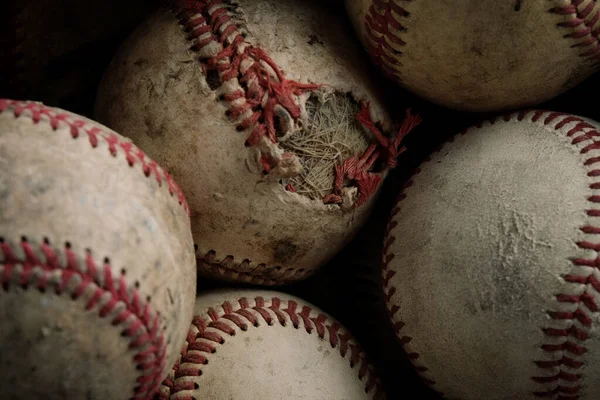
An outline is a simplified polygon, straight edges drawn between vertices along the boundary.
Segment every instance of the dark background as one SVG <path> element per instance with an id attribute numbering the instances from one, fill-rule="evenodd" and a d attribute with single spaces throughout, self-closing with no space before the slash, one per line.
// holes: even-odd
<path id="1" fill-rule="evenodd" d="M 408 398 L 431 399 L 438 398 L 423 385 L 412 368 L 395 337 L 383 302 L 379 267 L 384 231 L 390 211 L 403 184 L 422 160 L 447 138 L 488 115 L 461 113 L 433 105 L 402 90 L 380 77 L 380 85 L 385 92 L 388 105 L 400 122 L 407 106 L 422 116 L 424 122 L 408 136 L 404 142 L 408 150 L 400 157 L 398 166 L 387 179 L 369 221 L 345 250 L 332 260 L 318 273 L 308 280 L 276 289 L 297 295 L 318 306 L 338 319 L 353 333 L 374 361 L 390 399 Z M 0 42 L 0 97 L 39 101 L 93 118 L 92 112 L 98 84 L 106 67 L 120 44 L 143 18 L 156 7 L 158 0 L 150 1 L 132 0 L 128 1 L 80 2 L 73 0 L 29 0 L 12 3 L 0 19 L 2 36 Z M 596 101 L 600 75 L 596 74 L 576 88 L 535 108 L 566 112 L 599 120 L 600 114 Z M 339 18 L 346 18 L 342 4 L 335 0 L 330 0 L 326 3 Z M 226 285 L 222 283 L 202 280 L 199 284 L 199 290 Z M 349 35 L 353 33 L 348 23 Z M 378 75 L 374 67 L 373 74 Z"/>

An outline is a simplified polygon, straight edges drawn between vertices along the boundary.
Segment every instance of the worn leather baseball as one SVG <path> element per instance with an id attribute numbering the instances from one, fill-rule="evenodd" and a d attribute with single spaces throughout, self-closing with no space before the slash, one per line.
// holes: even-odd
<path id="1" fill-rule="evenodd" d="M 389 77 L 415 93 L 435 103 L 457 109 L 473 111 L 488 111 L 519 108 L 541 103 L 578 84 L 598 69 L 600 57 L 598 38 L 600 31 L 600 3 L 595 0 L 513 0 L 507 1 L 485 0 L 346 0 L 346 5 L 356 30 L 373 59 Z"/>
<path id="2" fill-rule="evenodd" d="M 386 137 L 391 125 L 383 110 L 355 47 L 347 36 L 348 31 L 322 3 L 285 0 L 227 2 L 198 0 L 176 3 L 171 11 L 162 10 L 137 29 L 114 58 L 102 82 L 97 99 L 96 114 L 101 121 L 135 140 L 146 152 L 168 168 L 181 185 L 189 200 L 200 273 L 224 279 L 271 285 L 282 284 L 307 277 L 342 248 L 365 219 L 388 168 L 394 164 L 400 140 L 417 120 L 411 116 L 405 120 L 400 132 L 394 139 Z"/>
<path id="3" fill-rule="evenodd" d="M 600 146 L 598 142 L 600 123 L 557 112 L 530 111 L 517 113 L 472 128 L 445 145 L 424 164 L 404 191 L 392 215 L 384 251 L 384 288 L 391 317 L 398 336 L 423 378 L 447 399 L 596 399 L 600 397 L 598 318 L 599 291 L 598 268 L 600 195 Z"/>
<path id="4" fill-rule="evenodd" d="M 196 276 L 193 247 L 187 205 L 181 191 L 169 175 L 128 140 L 105 127 L 81 116 L 37 103 L 1 99 L 0 104 L 0 319 L 0 399 L 148 399 L 155 391 L 174 362 L 185 339 L 185 332 L 193 316 Z"/>
<path id="5" fill-rule="evenodd" d="M 187 341 L 182 350 L 180 358 L 163 384 L 156 398 L 167 400 L 195 398 L 200 399 L 232 399 L 265 400 L 294 399 L 299 400 L 351 400 L 386 399 L 372 366 L 368 363 L 362 350 L 349 333 L 337 321 L 306 301 L 284 293 L 262 290 L 222 289 L 198 295 L 196 303 L 196 314 L 189 330 Z"/>

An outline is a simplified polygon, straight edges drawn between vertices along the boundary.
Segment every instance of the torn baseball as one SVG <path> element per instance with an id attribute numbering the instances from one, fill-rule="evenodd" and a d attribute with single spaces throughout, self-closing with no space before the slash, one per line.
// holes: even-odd
<path id="1" fill-rule="evenodd" d="M 361 60 L 344 27 L 324 5 L 314 2 L 244 0 L 240 2 L 204 1 L 176 1 L 171 11 L 161 10 L 133 33 L 113 60 L 100 87 L 95 112 L 101 121 L 135 140 L 146 151 L 173 172 L 190 202 L 193 233 L 199 261 L 199 273 L 225 279 L 261 284 L 282 284 L 308 277 L 343 247 L 366 218 L 380 185 L 401 148 L 400 140 L 419 119 L 409 115 L 396 136 L 388 137 L 391 127 Z"/>

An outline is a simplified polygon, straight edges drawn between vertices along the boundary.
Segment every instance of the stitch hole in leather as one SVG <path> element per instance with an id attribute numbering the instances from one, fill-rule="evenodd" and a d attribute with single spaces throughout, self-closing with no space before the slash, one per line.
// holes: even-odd
<path id="1" fill-rule="evenodd" d="M 218 89 L 221 86 L 219 73 L 217 70 L 211 69 L 206 71 L 206 81 L 209 86 L 213 91 Z"/>
<path id="2" fill-rule="evenodd" d="M 522 2 L 522 0 L 516 0 L 515 2 L 514 11 L 518 12 L 519 11 L 521 10 Z"/>

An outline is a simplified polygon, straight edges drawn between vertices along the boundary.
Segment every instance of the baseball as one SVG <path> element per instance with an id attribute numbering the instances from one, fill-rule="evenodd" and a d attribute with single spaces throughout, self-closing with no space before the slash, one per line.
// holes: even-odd
<path id="1" fill-rule="evenodd" d="M 37 103 L 0 99 L 0 106 L 0 332 L 0 397 L 4 399 L 146 399 L 154 393 L 175 361 L 185 340 L 185 332 L 193 316 L 196 276 L 194 253 L 186 201 L 180 189 L 168 174 L 128 140 L 105 127 L 81 116 Z"/>
<path id="2" fill-rule="evenodd" d="M 600 347 L 596 326 L 599 300 L 598 239 L 600 148 L 598 141 L 600 124 L 571 115 L 544 111 L 522 111 L 472 128 L 445 145 L 424 164 L 404 191 L 391 217 L 384 252 L 384 290 L 397 335 L 422 377 L 447 399 L 600 399 L 599 356 Z"/>
<path id="3" fill-rule="evenodd" d="M 299 400 L 350 400 L 385 399 L 380 383 L 362 351 L 349 332 L 335 320 L 314 306 L 296 297 L 279 292 L 260 290 L 237 290 L 225 289 L 199 295 L 196 302 L 196 312 L 179 359 L 163 384 L 157 398 L 166 400 L 187 399 L 221 399 L 276 400 L 292 398 Z"/>
<path id="4" fill-rule="evenodd" d="M 600 32 L 600 3 L 595 0 L 534 0 L 488 1 L 457 0 L 453 1 L 427 0 L 346 0 L 346 5 L 356 30 L 375 63 L 392 79 L 417 94 L 433 102 L 452 108 L 471 111 L 489 111 L 520 108 L 540 103 L 553 97 L 580 83 L 598 68 L 600 57 L 598 39 Z"/>
<path id="5" fill-rule="evenodd" d="M 239 1 L 176 1 L 172 10 L 161 10 L 133 33 L 114 58 L 101 84 L 96 105 L 96 118 L 132 139 L 170 171 L 181 185 L 190 203 L 193 235 L 199 261 L 199 273 L 223 279 L 270 285 L 283 284 L 308 277 L 345 245 L 368 215 L 381 183 L 401 149 L 400 140 L 420 120 L 409 113 L 397 135 L 391 135 L 391 124 L 367 75 L 364 62 L 344 27 L 322 3 L 287 0 L 243 0 Z"/>

